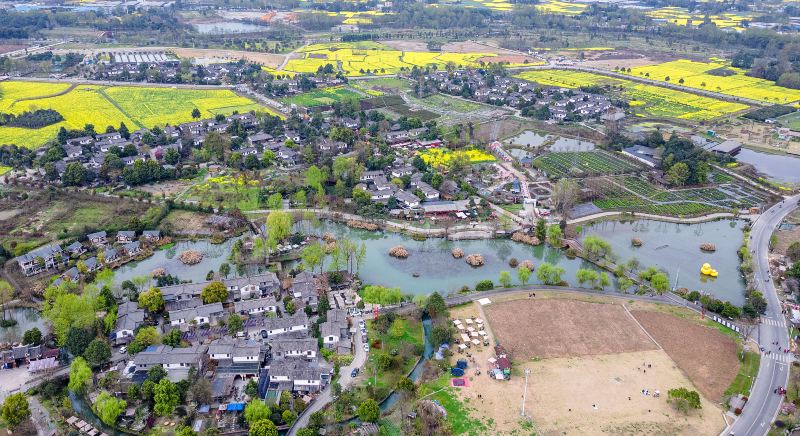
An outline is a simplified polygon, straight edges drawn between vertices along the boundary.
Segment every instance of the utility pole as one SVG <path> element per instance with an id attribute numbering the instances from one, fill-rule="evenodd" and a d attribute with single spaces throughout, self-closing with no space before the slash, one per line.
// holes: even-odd
<path id="1" fill-rule="evenodd" d="M 528 377 L 530 373 L 530 369 L 526 367 L 525 372 L 525 384 L 523 396 L 522 407 L 521 416 L 525 417 L 525 404 L 527 392 Z"/>

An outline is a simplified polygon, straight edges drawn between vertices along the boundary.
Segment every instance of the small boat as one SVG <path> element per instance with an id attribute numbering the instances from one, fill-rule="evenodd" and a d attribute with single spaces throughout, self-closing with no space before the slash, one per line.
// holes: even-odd
<path id="1" fill-rule="evenodd" d="M 420 277 L 420 273 L 416 272 L 413 272 L 415 273 L 412 273 L 412 277 L 416 278 Z"/>

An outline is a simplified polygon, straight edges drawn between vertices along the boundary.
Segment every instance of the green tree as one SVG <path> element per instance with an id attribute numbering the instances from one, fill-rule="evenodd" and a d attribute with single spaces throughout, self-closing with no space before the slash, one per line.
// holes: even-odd
<path id="1" fill-rule="evenodd" d="M 81 328 L 71 328 L 68 333 L 64 347 L 71 355 L 76 356 L 82 355 L 95 337 L 93 333 L 87 329 Z"/>
<path id="2" fill-rule="evenodd" d="M 666 180 L 670 185 L 679 187 L 685 185 L 690 176 L 690 170 L 687 164 L 683 162 L 678 162 L 671 166 L 667 171 L 665 175 Z"/>
<path id="3" fill-rule="evenodd" d="M 52 330 L 56 337 L 58 345 L 64 346 L 67 340 L 68 331 L 72 328 L 86 328 L 94 324 L 96 317 L 94 308 L 96 303 L 90 294 L 79 295 L 63 292 L 56 290 L 54 299 L 45 303 L 44 313 L 45 317 L 49 320 L 52 326 Z M 46 290 L 46 298 L 48 293 Z"/>
<path id="4" fill-rule="evenodd" d="M 214 281 L 209 284 L 202 289 L 201 294 L 201 298 L 204 304 L 219 303 L 226 301 L 229 295 L 227 288 L 222 282 L 218 281 Z"/>
<path id="5" fill-rule="evenodd" d="M 182 341 L 182 337 L 180 329 L 173 329 L 166 334 L 161 338 L 161 342 L 166 345 L 173 347 L 180 347 Z"/>
<path id="6" fill-rule="evenodd" d="M 286 238 L 290 234 L 292 227 L 292 219 L 290 214 L 285 211 L 272 211 L 267 218 L 266 223 L 270 245 L 270 247 Z"/>
<path id="7" fill-rule="evenodd" d="M 311 243 L 303 249 L 301 256 L 303 263 L 313 273 L 317 267 L 322 265 L 325 255 L 325 251 L 321 244 L 317 243 Z"/>
<path id="8" fill-rule="evenodd" d="M 68 386 L 69 390 L 80 394 L 84 393 L 87 386 L 91 383 L 92 377 L 92 371 L 85 359 L 81 357 L 77 357 L 73 361 L 70 367 L 70 370 Z"/>
<path id="9" fill-rule="evenodd" d="M 15 428 L 25 421 L 30 418 L 31 414 L 26 395 L 21 392 L 19 393 L 11 394 L 5 399 L 0 410 L 0 415 L 10 428 Z"/>
<path id="10" fill-rule="evenodd" d="M 96 337 L 88 346 L 83 354 L 88 364 L 93 367 L 97 367 L 107 362 L 111 359 L 111 348 L 105 340 Z"/>
<path id="11" fill-rule="evenodd" d="M 792 243 L 791 243 L 787 249 L 787 256 L 789 257 L 792 262 L 797 262 L 800 258 L 800 241 L 796 241 Z"/>
<path id="12" fill-rule="evenodd" d="M 292 425 L 296 420 L 297 416 L 293 411 L 289 410 L 286 410 L 282 412 L 282 419 L 284 423 L 288 425 Z"/>
<path id="13" fill-rule="evenodd" d="M 177 386 L 166 378 L 160 380 L 154 389 L 154 411 L 157 416 L 169 416 L 180 402 L 180 395 Z"/>
<path id="14" fill-rule="evenodd" d="M 599 281 L 599 285 L 601 289 L 603 289 L 611 284 L 609 276 L 606 272 L 601 272 L 600 274 Z"/>
<path id="15" fill-rule="evenodd" d="M 112 426 L 116 423 L 118 417 L 125 409 L 127 405 L 126 401 L 114 397 L 106 391 L 102 391 L 96 400 L 94 405 L 100 419 L 106 424 Z"/>
<path id="16" fill-rule="evenodd" d="M 666 274 L 662 272 L 658 272 L 652 276 L 650 280 L 651 284 L 658 294 L 662 294 L 669 289 L 669 281 Z"/>
<path id="17" fill-rule="evenodd" d="M 244 416 L 245 420 L 248 424 L 252 425 L 257 422 L 269 418 L 271 414 L 271 409 L 264 401 L 256 399 L 247 404 L 244 411 Z"/>
<path id="18" fill-rule="evenodd" d="M 249 436 L 278 436 L 278 431 L 276 426 L 271 420 L 267 419 L 262 419 L 250 425 Z"/>
<path id="19" fill-rule="evenodd" d="M 545 220 L 541 219 L 539 219 L 536 223 L 534 232 L 536 237 L 541 241 L 545 241 L 546 237 L 546 225 Z"/>
<path id="20" fill-rule="evenodd" d="M 23 336 L 23 344 L 28 345 L 40 345 L 42 342 L 42 333 L 37 327 L 33 327 L 25 332 Z"/>
<path id="21" fill-rule="evenodd" d="M 597 282 L 599 278 L 599 274 L 594 269 L 581 268 L 576 271 L 576 277 L 580 286 L 587 282 L 593 287 L 594 287 Z"/>
<path id="22" fill-rule="evenodd" d="M 543 283 L 547 285 L 557 285 L 562 282 L 561 277 L 565 270 L 561 267 L 552 264 L 548 262 L 543 262 L 538 268 L 536 274 L 538 279 Z"/>
<path id="23" fill-rule="evenodd" d="M 668 389 L 668 402 L 677 410 L 685 414 L 694 409 L 700 409 L 702 406 L 698 392 L 684 388 Z"/>
<path id="24" fill-rule="evenodd" d="M 276 192 L 268 197 L 266 205 L 270 209 L 283 209 L 283 198 L 280 193 Z"/>
<path id="25" fill-rule="evenodd" d="M 405 322 L 400 319 L 395 319 L 392 324 L 389 330 L 389 335 L 393 338 L 398 339 L 402 337 L 405 333 L 406 329 L 405 328 Z"/>
<path id="26" fill-rule="evenodd" d="M 494 289 L 494 284 L 491 280 L 485 279 L 487 280 L 482 280 L 477 283 L 475 287 L 475 291 L 481 292 L 488 291 Z"/>
<path id="27" fill-rule="evenodd" d="M 425 304 L 424 308 L 428 315 L 432 318 L 439 316 L 447 316 L 447 308 L 446 303 L 443 297 L 438 292 L 434 292 L 427 298 Z"/>
<path id="28" fill-rule="evenodd" d="M 525 266 L 520 266 L 517 272 L 517 276 L 520 282 L 523 286 L 526 286 L 530 278 L 531 274 L 531 270 L 529 269 Z"/>
<path id="29" fill-rule="evenodd" d="M 221 264 L 218 271 L 219 271 L 220 276 L 227 278 L 230 273 L 231 269 L 230 264 L 226 262 Z"/>
<path id="30" fill-rule="evenodd" d="M 512 278 L 510 272 L 506 271 L 501 271 L 500 274 L 499 279 L 498 279 L 502 286 L 507 288 L 511 286 Z"/>
<path id="31" fill-rule="evenodd" d="M 200 110 L 198 108 L 194 108 L 191 113 L 192 118 L 197 119 L 199 119 L 201 116 Z"/>
<path id="32" fill-rule="evenodd" d="M 547 227 L 546 236 L 547 243 L 554 247 L 560 248 L 562 243 L 563 232 L 558 224 L 553 224 Z"/>
<path id="33" fill-rule="evenodd" d="M 596 235 L 591 235 L 584 237 L 583 246 L 589 259 L 596 260 L 608 257 L 612 255 L 612 249 L 609 243 Z"/>
<path id="34" fill-rule="evenodd" d="M 399 303 L 402 299 L 402 291 L 398 288 L 390 288 L 374 285 L 370 285 L 363 288 L 362 297 L 365 302 L 375 304 L 387 305 Z"/>
<path id="35" fill-rule="evenodd" d="M 379 419 L 380 415 L 380 411 L 378 403 L 373 399 L 367 399 L 358 406 L 357 410 L 357 414 L 361 421 L 366 422 L 375 422 Z"/>
<path id="36" fill-rule="evenodd" d="M 9 395 L 3 402 L 3 406 L 0 410 L 0 415 L 10 428 L 15 428 L 27 420 L 31 417 L 31 411 L 28 405 L 28 399 L 23 392 L 17 392 L 19 393 Z"/>
<path id="37" fill-rule="evenodd" d="M 62 183 L 66 186 L 79 186 L 83 184 L 86 180 L 87 172 L 83 165 L 77 162 L 72 162 L 67 165 L 62 176 Z"/>
<path id="38" fill-rule="evenodd" d="M 229 316 L 228 323 L 228 333 L 232 336 L 234 336 L 243 329 L 243 320 L 239 315 L 235 313 Z"/>
<path id="39" fill-rule="evenodd" d="M 159 287 L 151 287 L 150 289 L 139 294 L 138 299 L 138 305 L 152 313 L 158 313 L 164 308 L 164 302 L 163 295 Z"/>
<path id="40" fill-rule="evenodd" d="M 302 189 L 299 189 L 295 194 L 293 199 L 295 207 L 301 208 L 306 206 L 307 202 L 307 198 L 306 191 Z"/>

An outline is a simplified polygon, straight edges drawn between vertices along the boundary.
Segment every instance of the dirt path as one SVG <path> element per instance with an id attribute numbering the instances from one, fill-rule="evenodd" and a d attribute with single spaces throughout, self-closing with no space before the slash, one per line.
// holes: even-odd
<path id="1" fill-rule="evenodd" d="M 15 105 L 17 103 L 25 101 L 30 101 L 42 99 L 52 98 L 64 95 L 70 92 L 76 88 L 79 84 L 73 83 L 64 90 L 56 93 L 51 94 L 32 97 L 21 98 L 14 101 L 11 106 Z"/>

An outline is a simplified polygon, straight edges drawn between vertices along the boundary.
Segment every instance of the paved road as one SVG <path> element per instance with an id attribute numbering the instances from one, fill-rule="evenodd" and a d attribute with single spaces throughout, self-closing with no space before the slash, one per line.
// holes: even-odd
<path id="1" fill-rule="evenodd" d="M 31 413 L 31 419 L 37 430 L 37 436 L 49 436 L 56 433 L 56 427 L 47 409 L 41 404 L 36 396 L 32 396 L 28 398 L 29 400 L 29 405 Z"/>
<path id="2" fill-rule="evenodd" d="M 783 218 L 796 207 L 800 194 L 786 199 L 771 208 L 755 221 L 751 231 L 750 247 L 755 251 L 754 265 L 756 286 L 764 295 L 768 303 L 767 311 L 758 327 L 757 338 L 760 346 L 773 351 L 769 356 L 762 355 L 760 367 L 747 404 L 738 418 L 723 434 L 734 435 L 764 435 L 769 431 L 771 423 L 776 416 L 783 397 L 774 393 L 776 387 L 787 387 L 789 369 L 787 356 L 781 352 L 774 352 L 781 348 L 789 348 L 789 337 L 781 307 L 774 284 L 768 275 L 769 269 L 767 256 L 770 237 Z M 779 345 L 773 345 L 777 341 Z"/>
<path id="3" fill-rule="evenodd" d="M 355 378 L 351 377 L 351 373 L 354 368 L 362 368 L 366 361 L 368 354 L 363 348 L 360 330 L 354 335 L 355 347 L 355 351 L 354 358 L 350 365 L 345 367 L 340 367 L 340 376 L 338 382 L 344 390 L 354 383 Z M 333 400 L 330 386 L 329 384 L 300 416 L 288 432 L 288 436 L 294 436 L 298 430 L 308 425 L 310 415 L 322 409 Z M 359 320 L 366 319 L 362 316 L 353 318 L 353 324 L 357 329 Z"/>

